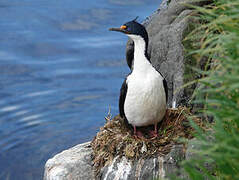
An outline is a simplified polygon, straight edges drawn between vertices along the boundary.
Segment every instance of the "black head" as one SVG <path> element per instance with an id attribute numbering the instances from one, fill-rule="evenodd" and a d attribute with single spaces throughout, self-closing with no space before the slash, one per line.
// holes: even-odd
<path id="1" fill-rule="evenodd" d="M 132 35 L 141 36 L 147 43 L 148 39 L 148 34 L 144 26 L 137 22 L 136 23 L 136 19 L 133 20 L 128 22 L 124 24 L 119 28 L 111 28 L 108 30 L 112 31 L 116 31 L 121 32 L 127 35 Z"/>

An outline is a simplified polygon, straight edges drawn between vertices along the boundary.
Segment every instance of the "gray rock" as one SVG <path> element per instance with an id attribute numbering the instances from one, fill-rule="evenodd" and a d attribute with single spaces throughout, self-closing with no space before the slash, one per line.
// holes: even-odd
<path id="1" fill-rule="evenodd" d="M 56 155 L 52 158 L 47 161 L 45 165 L 44 180 L 83 180 L 94 179 L 94 175 L 93 171 L 91 158 L 92 150 L 90 146 L 90 142 L 85 143 L 77 145 Z"/>
<path id="2" fill-rule="evenodd" d="M 162 9 L 167 9 L 168 5 L 168 1 L 170 0 L 162 0 L 162 1 L 159 8 L 149 16 L 143 21 L 144 26 L 147 26 L 154 17 L 155 15 L 156 17 L 158 13 L 159 15 L 160 11 L 164 10 Z"/>
<path id="3" fill-rule="evenodd" d="M 149 180 L 159 178 L 164 178 L 168 177 L 178 169 L 178 162 L 180 162 L 183 158 L 184 160 L 184 155 L 183 146 L 181 145 L 175 145 L 171 150 L 169 154 L 165 156 L 155 156 L 147 158 L 141 158 L 138 160 L 133 160 L 135 161 L 128 160 L 124 157 L 120 158 L 119 157 L 115 157 L 113 161 L 110 165 L 103 168 L 101 172 L 101 176 L 100 179 L 107 180 L 136 180 L 134 179 L 141 180 Z"/>
<path id="4" fill-rule="evenodd" d="M 108 180 L 134 180 L 136 179 L 141 180 L 145 180 L 155 178 L 164 178 L 169 176 L 173 173 L 178 169 L 178 163 L 184 158 L 184 154 L 183 145 L 175 145 L 167 155 L 148 157 L 150 158 L 140 158 L 142 159 L 132 161 L 127 159 L 124 157 L 115 157 L 110 165 L 107 166 L 102 169 L 100 175 L 97 179 Z M 48 160 L 45 166 L 44 180 L 91 180 L 95 179 L 94 172 L 92 166 L 92 162 L 91 158 L 92 150 L 89 142 L 81 144 L 60 153 L 56 155 L 51 159 Z"/>

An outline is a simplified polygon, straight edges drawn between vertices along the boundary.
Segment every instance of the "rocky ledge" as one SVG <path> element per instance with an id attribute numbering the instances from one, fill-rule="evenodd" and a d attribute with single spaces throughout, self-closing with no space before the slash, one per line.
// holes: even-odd
<path id="1" fill-rule="evenodd" d="M 156 156 L 148 158 L 141 158 L 136 161 L 131 161 L 124 157 L 120 158 L 116 156 L 113 161 L 110 165 L 103 168 L 101 172 L 101 176 L 96 178 L 94 172 L 93 166 L 91 158 L 92 154 L 91 142 L 86 142 L 88 143 L 81 144 L 64 151 L 58 154 L 51 159 L 48 160 L 45 166 L 44 180 L 91 180 L 96 179 L 113 180 L 124 180 L 143 179 L 141 180 L 152 179 L 158 177 L 163 177 L 170 176 L 174 172 L 178 171 L 178 164 L 185 156 L 184 148 L 183 145 L 177 145 L 173 146 L 170 152 L 165 156 Z"/>
<path id="2" fill-rule="evenodd" d="M 100 176 L 96 177 L 95 174 L 92 161 L 92 152 L 91 142 L 86 143 L 77 145 L 58 154 L 51 159 L 48 160 L 45 166 L 44 180 L 96 180 L 100 179 L 107 180 L 143 180 L 159 178 L 165 178 L 176 174 L 184 179 L 188 177 L 181 172 L 179 174 L 179 163 L 184 159 L 188 159 L 193 156 L 192 153 L 192 149 L 196 149 L 195 148 L 196 141 L 191 139 L 186 148 L 182 145 L 175 145 L 171 148 L 170 152 L 166 155 L 158 156 L 154 156 L 146 158 L 141 158 L 134 161 L 130 160 L 125 157 L 115 157 L 112 162 L 112 163 L 102 168 Z"/>
<path id="3" fill-rule="evenodd" d="M 93 152 L 90 141 L 73 147 L 58 154 L 46 162 L 44 176 L 44 180 L 74 180 L 103 179 L 108 180 L 112 179 L 116 180 L 147 179 L 152 179 L 155 177 L 170 177 L 171 173 L 179 170 L 178 163 L 190 155 L 189 149 L 193 148 L 193 145 L 186 148 L 184 145 L 176 144 L 172 145 L 167 154 L 147 156 L 148 157 L 140 157 L 135 160 L 130 159 L 123 156 L 116 156 L 106 163 L 104 167 L 101 167 L 99 174 L 95 177 L 95 170 L 93 167 Z M 182 42 L 184 35 L 191 31 L 189 25 L 192 21 L 189 15 L 193 12 L 184 4 L 188 2 L 184 0 L 171 0 L 169 3 L 165 0 L 162 7 L 151 16 L 144 23 L 149 35 L 149 44 L 148 53 L 151 58 L 152 63 L 155 68 L 159 69 L 167 80 L 169 89 L 169 104 L 186 105 L 194 90 L 195 86 L 191 86 L 190 89 L 186 88 L 181 88 L 187 80 L 185 77 L 191 76 L 191 78 L 196 78 L 194 74 L 187 74 L 192 72 L 187 70 L 187 65 L 192 65 L 192 60 L 184 57 L 184 47 Z M 127 50 L 133 50 L 134 46 L 131 40 L 127 44 Z M 201 2 L 197 1 L 194 3 L 205 3 L 205 1 Z M 203 64 L 193 64 L 197 67 Z M 181 172 L 179 176 L 184 176 Z M 141 150 L 144 151 L 143 145 Z"/>

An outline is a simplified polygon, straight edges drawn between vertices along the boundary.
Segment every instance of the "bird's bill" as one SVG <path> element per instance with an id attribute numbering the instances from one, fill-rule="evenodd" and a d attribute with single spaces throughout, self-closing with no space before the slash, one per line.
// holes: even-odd
<path id="1" fill-rule="evenodd" d="M 124 25 L 123 25 L 119 28 L 109 28 L 110 31 L 116 31 L 121 32 L 126 34 L 130 34 L 130 32 L 125 29 L 128 28 Z"/>

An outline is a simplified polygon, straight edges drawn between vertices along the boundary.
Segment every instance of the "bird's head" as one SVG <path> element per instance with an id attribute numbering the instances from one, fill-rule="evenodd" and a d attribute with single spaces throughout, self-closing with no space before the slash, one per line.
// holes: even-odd
<path id="1" fill-rule="evenodd" d="M 111 28 L 108 30 L 112 31 L 116 31 L 121 32 L 129 36 L 132 40 L 136 40 L 138 38 L 143 38 L 146 42 L 147 44 L 148 40 L 148 34 L 144 26 L 137 22 L 136 20 L 137 18 L 124 24 L 118 28 Z"/>

